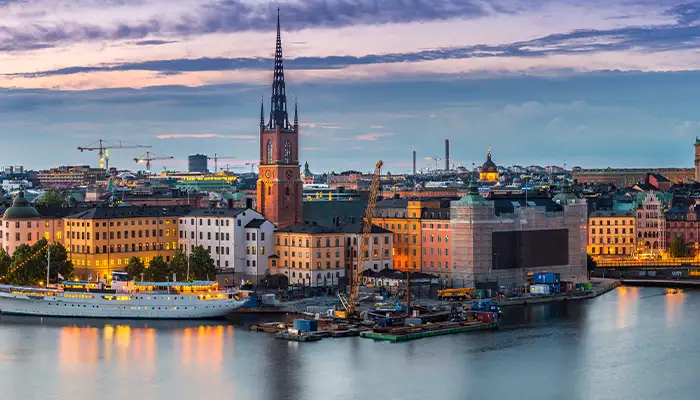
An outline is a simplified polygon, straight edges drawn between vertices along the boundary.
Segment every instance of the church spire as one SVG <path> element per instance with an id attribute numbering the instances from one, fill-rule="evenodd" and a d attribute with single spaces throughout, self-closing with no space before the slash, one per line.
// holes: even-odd
<path id="1" fill-rule="evenodd" d="M 299 123 L 298 112 L 298 103 L 296 98 L 295 96 L 295 100 L 294 119 L 294 128 L 298 130 Z"/>
<path id="2" fill-rule="evenodd" d="M 261 127 L 265 125 L 264 116 L 264 101 L 262 96 L 261 94 L 261 98 L 260 117 L 260 125 Z"/>
<path id="3" fill-rule="evenodd" d="M 283 129 L 290 129 L 287 110 L 283 62 L 281 35 L 280 16 L 280 10 L 278 7 L 277 14 L 277 33 L 274 66 L 274 72 L 272 90 L 270 120 L 268 124 L 268 128 L 272 129 L 278 126 Z"/>

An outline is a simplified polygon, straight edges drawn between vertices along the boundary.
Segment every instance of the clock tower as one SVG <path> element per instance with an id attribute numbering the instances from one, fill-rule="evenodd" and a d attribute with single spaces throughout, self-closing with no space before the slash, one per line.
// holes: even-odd
<path id="1" fill-rule="evenodd" d="M 299 134 L 298 111 L 295 103 L 295 110 L 294 123 L 289 123 L 284 75 L 281 39 L 280 18 L 278 8 L 276 46 L 272 87 L 271 106 L 269 117 L 265 119 L 263 103 L 260 112 L 260 150 L 259 177 L 257 183 L 257 210 L 280 229 L 302 222 L 302 181 L 300 175 L 299 152 Z"/>

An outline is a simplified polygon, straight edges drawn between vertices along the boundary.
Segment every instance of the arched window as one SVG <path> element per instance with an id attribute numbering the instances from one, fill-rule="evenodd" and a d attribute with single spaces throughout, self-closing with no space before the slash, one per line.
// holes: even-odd
<path id="1" fill-rule="evenodd" d="M 330 247 L 330 239 L 326 239 L 326 247 Z"/>
<path id="2" fill-rule="evenodd" d="M 273 155 L 272 157 L 273 152 L 273 148 L 272 141 L 270 140 L 268 140 L 267 145 L 267 164 L 272 164 L 273 162 Z"/>
<path id="3" fill-rule="evenodd" d="M 291 142 L 289 141 L 285 141 L 284 148 L 284 163 L 287 164 L 291 163 Z"/>
<path id="4" fill-rule="evenodd" d="M 306 243 L 306 246 L 308 249 L 309 245 L 309 240 L 307 239 L 305 243 Z"/>

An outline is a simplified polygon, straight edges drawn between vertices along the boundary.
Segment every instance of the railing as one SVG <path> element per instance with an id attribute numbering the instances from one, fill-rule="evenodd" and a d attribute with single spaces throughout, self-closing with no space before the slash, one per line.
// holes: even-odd
<path id="1" fill-rule="evenodd" d="M 693 258 L 673 258 L 671 259 L 659 259 L 637 260 L 597 260 L 595 265 L 599 268 L 610 268 L 633 267 L 656 267 L 679 266 L 700 266 L 700 260 Z"/>

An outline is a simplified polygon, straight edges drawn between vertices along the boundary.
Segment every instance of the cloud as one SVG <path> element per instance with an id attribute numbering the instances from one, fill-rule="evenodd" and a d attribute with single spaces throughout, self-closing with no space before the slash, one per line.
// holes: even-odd
<path id="1" fill-rule="evenodd" d="M 301 149 L 304 151 L 321 151 L 322 149 L 318 147 L 306 147 Z"/>
<path id="2" fill-rule="evenodd" d="M 259 138 L 255 135 L 227 135 L 208 133 L 202 133 L 200 134 L 161 134 L 156 136 L 156 138 L 161 139 L 209 139 L 213 138 L 226 139 L 255 139 Z"/>
<path id="3" fill-rule="evenodd" d="M 335 123 L 312 122 L 300 122 L 300 127 L 316 128 L 325 129 L 343 129 L 343 127 Z"/>
<path id="4" fill-rule="evenodd" d="M 393 136 L 394 134 L 395 133 L 385 132 L 380 133 L 379 132 L 375 133 L 367 133 L 354 136 L 346 140 L 370 141 L 377 141 L 379 138 Z"/>
<path id="5" fill-rule="evenodd" d="M 381 125 L 373 125 L 368 128 L 370 129 L 384 129 L 385 127 Z"/>
<path id="6" fill-rule="evenodd" d="M 159 40 L 141 40 L 143 41 L 138 41 L 131 43 L 138 46 L 153 46 L 162 45 L 166 44 L 177 43 L 177 41 Z"/>
<path id="7" fill-rule="evenodd" d="M 261 4 L 242 0 L 213 0 L 178 14 L 172 12 L 166 17 L 154 12 L 140 20 L 124 21 L 104 25 L 37 19 L 19 26 L 0 26 L 0 38 L 4 44 L 0 49 L 10 51 L 54 47 L 60 44 L 82 42 L 115 41 L 127 39 L 143 39 L 153 35 L 164 37 L 176 37 L 251 31 L 274 31 L 277 22 L 274 4 L 267 2 Z M 478 0 L 412 0 L 408 7 L 404 0 L 299 0 L 283 5 L 282 15 L 284 30 L 291 30 L 330 27 L 335 28 L 353 25 L 373 25 L 422 21 L 435 21 L 460 18 L 476 18 L 499 12 L 508 12 L 504 7 L 485 6 Z M 110 1 L 108 5 L 115 6 L 122 4 L 139 5 L 143 2 Z M 91 2 L 94 9 L 100 2 Z M 134 14 L 138 15 L 137 8 L 133 6 Z"/>
<path id="8" fill-rule="evenodd" d="M 664 14 L 670 16 L 674 17 L 679 25 L 689 25 L 699 20 L 700 18 L 700 3 L 696 2 L 691 3 L 686 3 L 677 5 L 667 10 Z"/>

